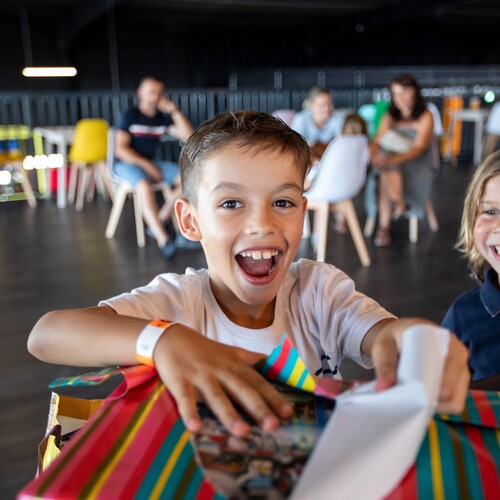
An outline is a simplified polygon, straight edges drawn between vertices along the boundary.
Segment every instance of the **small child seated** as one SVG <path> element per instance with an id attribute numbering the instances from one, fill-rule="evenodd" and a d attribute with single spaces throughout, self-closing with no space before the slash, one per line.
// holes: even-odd
<path id="1" fill-rule="evenodd" d="M 500 150 L 487 158 L 476 170 L 468 187 L 465 199 L 457 248 L 465 254 L 473 277 L 480 283 L 480 287 L 461 294 L 453 303 L 444 317 L 442 325 L 454 331 L 469 349 L 469 364 L 473 381 L 500 373 L 500 199 Z"/>
<path id="2" fill-rule="evenodd" d="M 253 364 L 279 344 L 283 334 L 287 333 L 310 372 L 322 377 L 340 377 L 338 368 L 342 359 L 348 357 L 367 367 L 375 365 L 379 391 L 395 383 L 398 348 L 403 333 L 408 326 L 426 320 L 418 319 L 397 319 L 373 300 L 355 290 L 353 281 L 334 266 L 303 259 L 294 261 L 300 244 L 307 201 L 303 194 L 304 180 L 310 160 L 309 147 L 304 139 L 280 120 L 267 114 L 253 111 L 241 111 L 223 114 L 201 124 L 185 144 L 179 160 L 184 198 L 177 199 L 175 208 L 180 230 L 186 238 L 201 243 L 209 269 L 187 269 L 185 274 L 164 273 L 158 276 L 149 284 L 100 303 L 97 308 L 50 311 L 37 322 L 30 336 L 28 346 L 31 353 L 47 362 L 85 366 L 131 365 L 140 362 L 154 366 L 176 401 L 179 412 L 188 430 L 195 432 L 202 426 L 195 401 L 201 396 L 230 432 L 240 437 L 248 433 L 249 427 L 233 405 L 233 400 L 266 430 L 276 429 L 280 418 L 290 417 L 292 410 L 280 394 L 253 368 Z M 450 345 L 441 390 L 440 411 L 459 412 L 464 403 L 469 380 L 466 349 L 450 334 Z"/>

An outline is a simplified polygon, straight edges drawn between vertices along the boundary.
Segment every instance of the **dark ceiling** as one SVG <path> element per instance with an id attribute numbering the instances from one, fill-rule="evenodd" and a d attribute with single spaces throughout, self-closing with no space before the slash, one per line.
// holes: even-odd
<path id="1" fill-rule="evenodd" d="M 110 74 L 119 74 L 121 87 L 132 86 L 139 76 L 151 68 L 162 74 L 170 86 L 225 86 L 232 71 L 258 68 L 417 65 L 500 65 L 500 0 L 157 0 L 0 0 L 3 42 L 0 46 L 3 69 L 0 90 L 26 87 L 27 83 L 18 77 L 19 69 L 31 57 L 35 64 L 78 64 L 80 76 L 70 84 L 75 88 L 101 88 L 110 86 Z"/>

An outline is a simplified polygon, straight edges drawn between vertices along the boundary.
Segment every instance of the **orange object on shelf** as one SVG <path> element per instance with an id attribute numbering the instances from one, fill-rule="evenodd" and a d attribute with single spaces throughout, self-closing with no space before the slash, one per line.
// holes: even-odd
<path id="1" fill-rule="evenodd" d="M 456 158 L 460 153 L 461 149 L 462 131 L 462 120 L 454 120 L 453 130 L 450 130 L 451 121 L 451 115 L 453 111 L 463 109 L 464 101 L 462 96 L 451 96 L 445 98 L 443 104 L 443 128 L 447 131 L 446 135 L 441 138 L 441 153 L 444 157 L 450 152 L 449 145 L 449 141 L 451 141 L 451 155 Z"/>

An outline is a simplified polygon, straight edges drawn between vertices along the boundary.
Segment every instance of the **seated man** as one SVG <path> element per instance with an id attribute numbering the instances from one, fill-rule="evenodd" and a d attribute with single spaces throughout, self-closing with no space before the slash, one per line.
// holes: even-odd
<path id="1" fill-rule="evenodd" d="M 160 137 L 164 134 L 168 134 L 179 140 L 185 140 L 192 134 L 192 127 L 189 121 L 176 105 L 164 95 L 164 83 L 155 77 L 147 76 L 140 81 L 137 91 L 138 105 L 126 111 L 119 117 L 116 134 L 115 156 L 117 160 L 114 167 L 115 174 L 129 182 L 138 192 L 144 220 L 166 258 L 173 257 L 176 248 L 172 237 L 170 240 L 164 224 L 172 214 L 174 203 L 181 193 L 179 170 L 176 163 L 156 160 L 156 151 Z M 175 186 L 174 195 L 159 210 L 152 184 L 164 181 Z"/>

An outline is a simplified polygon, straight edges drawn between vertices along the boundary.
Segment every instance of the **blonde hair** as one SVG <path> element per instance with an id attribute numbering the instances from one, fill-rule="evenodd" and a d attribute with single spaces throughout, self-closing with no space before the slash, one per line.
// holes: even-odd
<path id="1" fill-rule="evenodd" d="M 367 126 L 365 121 L 358 113 L 352 113 L 347 115 L 344 121 L 341 133 L 343 135 L 348 135 L 359 134 L 368 135 Z"/>
<path id="2" fill-rule="evenodd" d="M 330 96 L 330 95 L 329 91 L 325 88 L 319 87 L 311 87 L 302 104 L 302 108 L 305 109 L 309 108 L 309 107 L 313 100 L 320 95 L 324 94 Z"/>
<path id="3" fill-rule="evenodd" d="M 465 198 L 460 230 L 458 239 L 455 248 L 463 253 L 467 259 L 469 268 L 473 277 L 480 282 L 484 281 L 484 272 L 487 262 L 477 248 L 474 239 L 474 228 L 476 220 L 479 214 L 480 206 L 484 193 L 487 182 L 492 178 L 500 174 L 500 151 L 497 151 L 486 158 L 483 162 L 476 170 L 467 188 Z"/>

